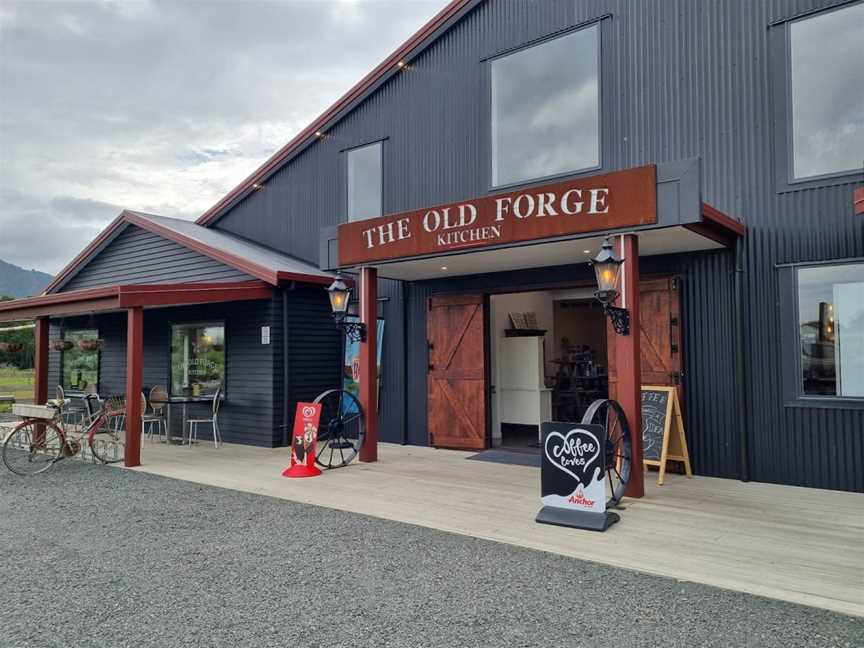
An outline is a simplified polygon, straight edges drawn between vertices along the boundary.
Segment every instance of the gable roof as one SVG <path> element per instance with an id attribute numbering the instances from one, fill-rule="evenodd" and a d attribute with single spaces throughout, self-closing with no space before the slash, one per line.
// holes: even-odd
<path id="1" fill-rule="evenodd" d="M 45 294 L 57 292 L 114 240 L 131 224 L 213 259 L 272 285 L 276 285 L 281 281 L 298 281 L 308 283 L 326 284 L 332 281 L 333 276 L 304 261 L 262 246 L 232 234 L 218 230 L 206 228 L 189 221 L 125 210 L 118 217 L 58 274 L 45 290 Z"/>
<path id="2" fill-rule="evenodd" d="M 318 139 L 316 133 L 325 132 L 391 77 L 399 72 L 414 57 L 433 42 L 446 30 L 484 0 L 452 0 L 449 4 L 422 27 L 402 45 L 326 110 L 321 115 L 212 207 L 196 220 L 196 224 L 209 225 L 218 219 L 255 189 L 255 185 L 263 182 L 286 163 Z"/>

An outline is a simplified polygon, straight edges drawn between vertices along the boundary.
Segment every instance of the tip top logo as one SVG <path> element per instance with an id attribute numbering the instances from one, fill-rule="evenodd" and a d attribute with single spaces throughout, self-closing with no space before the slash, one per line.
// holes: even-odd
<path id="1" fill-rule="evenodd" d="M 305 406 L 302 410 L 302 415 L 307 418 L 310 418 L 314 416 L 315 412 L 315 408 L 311 406 Z"/>

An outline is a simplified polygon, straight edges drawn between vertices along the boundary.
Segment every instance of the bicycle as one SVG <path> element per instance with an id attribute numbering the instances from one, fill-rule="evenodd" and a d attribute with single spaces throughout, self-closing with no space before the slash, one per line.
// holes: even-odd
<path id="1" fill-rule="evenodd" d="M 51 400 L 45 405 L 15 405 L 12 412 L 22 417 L 23 421 L 10 431 L 2 445 L 2 459 L 7 468 L 15 474 L 26 476 L 38 474 L 47 470 L 60 460 L 73 457 L 83 450 L 86 437 L 86 445 L 93 457 L 103 464 L 112 464 L 123 460 L 125 452 L 125 443 L 118 429 L 112 430 L 109 422 L 112 417 L 125 415 L 126 403 L 124 397 L 113 397 L 106 400 L 101 410 L 90 417 L 87 426 L 70 426 L 69 430 L 62 420 L 62 407 L 70 401 Z"/>

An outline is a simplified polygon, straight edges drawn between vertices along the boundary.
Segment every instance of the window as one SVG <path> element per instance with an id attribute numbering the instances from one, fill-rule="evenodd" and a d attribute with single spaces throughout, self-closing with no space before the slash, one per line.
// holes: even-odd
<path id="1" fill-rule="evenodd" d="M 595 24 L 493 60 L 491 64 L 491 112 L 492 186 L 500 186 L 600 167 L 599 45 L 600 27 Z"/>
<path id="2" fill-rule="evenodd" d="M 89 387 L 98 391 L 99 375 L 99 369 L 98 330 L 92 329 L 82 329 L 64 331 L 63 339 L 72 343 L 71 348 L 64 350 L 62 354 L 62 370 L 61 385 L 66 389 L 83 391 Z M 83 345 L 78 344 L 83 340 Z M 86 341 L 92 341 L 89 345 Z"/>
<path id="3" fill-rule="evenodd" d="M 225 371 L 225 340 L 224 323 L 172 324 L 171 345 L 171 396 L 212 396 L 220 386 L 224 387 Z"/>
<path id="4" fill-rule="evenodd" d="M 382 142 L 378 142 L 347 151 L 347 209 L 348 221 L 357 221 L 382 216 Z"/>
<path id="5" fill-rule="evenodd" d="M 864 398 L 864 263 L 840 264 L 797 268 L 798 335 L 800 344 L 800 393 L 807 396 Z"/>
<path id="6" fill-rule="evenodd" d="M 791 182 L 859 171 L 864 163 L 864 56 L 862 52 L 862 35 L 864 31 L 864 3 L 857 3 L 788 22 L 786 32 L 786 57 L 788 86 L 785 90 L 788 126 L 786 136 L 791 148 L 781 159 L 787 160 L 787 173 Z"/>

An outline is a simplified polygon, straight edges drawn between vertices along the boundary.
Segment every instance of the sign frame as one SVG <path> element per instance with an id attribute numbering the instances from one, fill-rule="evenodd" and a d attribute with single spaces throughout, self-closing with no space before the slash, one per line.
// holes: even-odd
<path id="1" fill-rule="evenodd" d="M 321 403 L 297 402 L 290 452 L 290 465 L 281 473 L 285 477 L 296 478 L 320 476 L 322 472 L 315 464 L 317 447 L 317 436 L 322 408 Z M 298 456 L 298 450 L 302 450 L 302 457 Z"/>
<path id="2" fill-rule="evenodd" d="M 642 385 L 640 391 L 640 398 L 642 392 L 664 392 L 668 394 L 664 423 L 662 447 L 659 459 L 647 459 L 643 457 L 643 467 L 658 466 L 659 470 L 657 485 L 664 485 L 667 462 L 671 460 L 684 462 L 686 478 L 691 478 L 693 476 L 686 439 L 682 413 L 678 397 L 678 391 L 676 387 L 666 386 Z"/>

